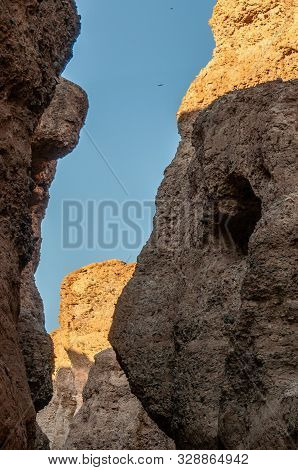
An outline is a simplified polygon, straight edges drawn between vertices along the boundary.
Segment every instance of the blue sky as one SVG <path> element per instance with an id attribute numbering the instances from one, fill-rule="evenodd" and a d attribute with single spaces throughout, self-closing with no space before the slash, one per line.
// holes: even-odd
<path id="1" fill-rule="evenodd" d="M 179 140 L 176 122 L 176 111 L 189 85 L 200 70 L 209 60 L 214 46 L 213 37 L 208 24 L 215 0 L 86 0 L 77 0 L 78 9 L 82 19 L 82 33 L 75 46 L 74 57 L 65 70 L 64 76 L 82 86 L 88 92 L 90 107 L 86 127 L 82 132 L 79 145 L 73 153 L 59 162 L 57 175 L 51 189 L 51 198 L 43 228 L 43 241 L 41 261 L 36 278 L 44 302 L 48 329 L 50 331 L 58 325 L 60 283 L 66 274 L 87 264 L 113 258 L 135 261 L 141 247 L 129 248 L 120 243 L 112 249 L 105 248 L 97 242 L 98 226 L 95 211 L 94 242 L 89 248 L 85 240 L 86 228 L 84 232 L 84 243 L 76 248 L 64 248 L 62 233 L 62 215 L 63 201 L 77 201 L 81 206 L 86 221 L 88 206 L 93 213 L 101 201 L 114 201 L 117 205 L 130 201 L 153 201 L 166 167 L 174 157 Z M 142 244 L 150 235 L 152 214 L 149 209 L 137 214 L 142 232 Z M 121 219 L 122 211 L 120 206 L 116 222 Z"/>

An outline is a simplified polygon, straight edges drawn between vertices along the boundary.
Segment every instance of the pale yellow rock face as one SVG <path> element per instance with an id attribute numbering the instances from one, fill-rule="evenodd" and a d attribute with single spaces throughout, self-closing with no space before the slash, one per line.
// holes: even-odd
<path id="1" fill-rule="evenodd" d="M 298 0 L 218 0 L 210 23 L 214 34 L 216 45 L 212 60 L 200 73 L 191 85 L 184 99 L 178 112 L 178 117 L 183 120 L 186 116 L 207 106 L 216 99 L 233 90 L 247 88 L 278 79 L 287 80 L 298 78 Z"/>
<path id="2" fill-rule="evenodd" d="M 72 364 L 69 355 L 74 353 L 78 359 L 84 357 L 93 364 L 95 355 L 104 350 L 110 348 L 108 337 L 116 304 L 123 289 L 134 273 L 135 264 L 128 264 L 115 260 L 99 263 L 95 263 L 80 269 L 66 276 L 61 287 L 61 300 L 59 320 L 60 328 L 52 333 L 55 353 L 55 373 L 62 368 L 71 368 Z"/>

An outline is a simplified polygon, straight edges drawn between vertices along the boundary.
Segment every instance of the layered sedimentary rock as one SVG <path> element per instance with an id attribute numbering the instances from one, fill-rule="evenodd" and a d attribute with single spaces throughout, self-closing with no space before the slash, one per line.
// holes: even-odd
<path id="1" fill-rule="evenodd" d="M 20 313 L 20 295 L 21 273 L 32 259 L 38 257 L 32 227 L 33 194 L 36 183 L 34 179 L 34 157 L 31 146 L 35 130 L 41 117 L 53 98 L 61 72 L 71 56 L 72 45 L 79 32 L 79 19 L 73 0 L 41 2 L 37 0 L 2 0 L 0 12 L 0 71 L 0 193 L 0 262 L 1 266 L 0 287 L 0 449 L 23 449 L 35 447 L 35 410 L 32 402 L 18 328 Z M 33 325 L 29 319 L 30 313 L 25 313 L 20 326 L 21 331 L 29 336 L 34 329 L 37 344 L 21 341 L 25 350 L 28 374 L 35 404 L 38 408 L 48 400 L 50 394 L 45 389 L 37 399 L 34 381 L 44 375 L 49 390 L 48 371 L 51 365 L 45 365 L 50 357 L 50 345 L 43 331 L 41 307 L 39 298 L 33 287 L 32 293 L 34 306 L 30 307 L 31 300 L 26 301 L 28 311 L 37 308 Z M 45 366 L 45 370 L 33 370 L 29 356 L 34 357 L 35 365 L 40 360 Z M 45 358 L 41 357 L 40 346 L 44 349 Z"/>
<path id="2" fill-rule="evenodd" d="M 218 0 L 212 21 L 217 45 L 212 62 L 200 74 L 190 88 L 178 114 L 182 140 L 175 159 L 165 172 L 165 177 L 157 195 L 157 211 L 152 236 L 139 257 L 135 275 L 124 290 L 116 309 L 110 340 L 127 375 L 133 392 L 139 398 L 150 415 L 176 442 L 178 448 L 205 449 L 297 449 L 298 422 L 297 323 L 298 304 L 297 275 L 297 156 L 298 152 L 297 127 L 298 76 L 297 71 L 297 9 L 294 1 L 230 1 Z"/>
<path id="3" fill-rule="evenodd" d="M 133 275 L 135 264 L 126 264 L 116 260 L 112 260 L 84 267 L 67 276 L 61 285 L 60 328 L 52 333 L 55 352 L 54 396 L 49 405 L 38 414 L 38 421 L 43 431 L 48 436 L 52 449 L 106 449 L 145 448 L 171 448 L 173 442 L 160 431 L 147 415 L 139 401 L 131 393 L 128 382 L 116 359 L 115 354 L 111 349 L 108 337 L 116 303 L 124 287 Z"/>

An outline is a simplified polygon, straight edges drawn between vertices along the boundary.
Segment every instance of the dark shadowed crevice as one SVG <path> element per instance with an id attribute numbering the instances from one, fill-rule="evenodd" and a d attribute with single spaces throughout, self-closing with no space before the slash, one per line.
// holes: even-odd
<path id="1" fill-rule="evenodd" d="M 225 186 L 225 195 L 219 199 L 217 215 L 217 224 L 219 228 L 219 232 L 229 243 L 232 248 L 244 255 L 248 255 L 249 240 L 255 229 L 256 225 L 261 218 L 262 214 L 262 203 L 260 198 L 256 196 L 248 180 L 240 174 L 232 173 L 228 179 Z"/>

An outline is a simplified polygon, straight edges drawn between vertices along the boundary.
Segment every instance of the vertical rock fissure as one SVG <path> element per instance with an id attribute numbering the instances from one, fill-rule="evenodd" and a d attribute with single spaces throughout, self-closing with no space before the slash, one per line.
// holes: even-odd
<path id="1" fill-rule="evenodd" d="M 177 445 L 193 449 L 244 449 L 281 449 L 296 448 L 298 422 L 297 409 L 297 323 L 293 320 L 297 315 L 297 255 L 295 245 L 297 237 L 297 49 L 293 48 L 297 32 L 295 2 L 263 0 L 218 0 L 211 21 L 216 43 L 212 60 L 191 85 L 178 112 L 178 119 L 181 141 L 176 157 L 165 173 L 165 177 L 158 192 L 156 217 L 152 236 L 139 257 L 135 274 L 118 302 L 110 336 L 111 342 L 126 370 L 131 386 L 151 415 L 168 426 L 167 433 L 174 434 Z M 173 208 L 183 216 L 178 225 L 172 223 Z M 182 240 L 178 233 L 182 226 L 185 236 Z M 162 235 L 166 233 L 167 247 L 163 243 Z"/>

